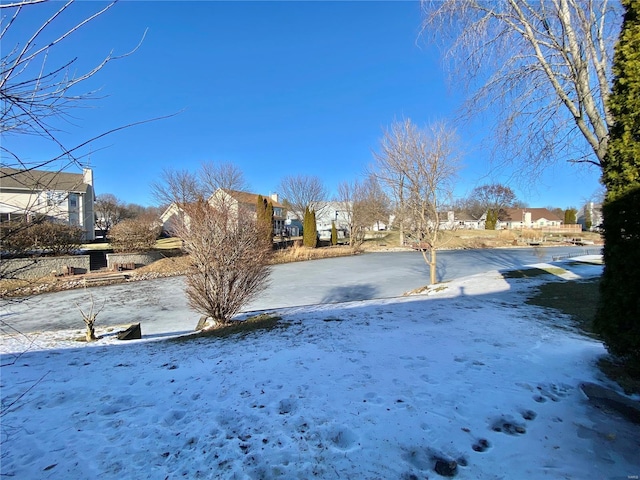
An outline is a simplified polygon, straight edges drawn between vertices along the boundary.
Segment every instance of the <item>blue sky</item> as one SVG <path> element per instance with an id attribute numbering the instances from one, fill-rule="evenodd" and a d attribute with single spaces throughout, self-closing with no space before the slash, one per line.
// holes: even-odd
<path id="1" fill-rule="evenodd" d="M 265 194 L 276 192 L 284 175 L 318 175 L 333 194 L 340 182 L 359 178 L 371 162 L 384 128 L 405 116 L 420 124 L 453 118 L 462 98 L 443 70 L 439 51 L 419 37 L 421 15 L 418 2 L 215 2 L 123 1 L 58 46 L 51 56 L 50 65 L 75 57 L 80 72 L 111 52 L 122 54 L 134 48 L 147 28 L 146 39 L 134 55 L 111 63 L 82 88 L 100 88 L 99 96 L 75 111 L 71 123 L 61 123 L 61 138 L 70 146 L 116 126 L 175 113 L 173 117 L 124 130 L 96 141 L 83 151 L 93 168 L 97 193 L 112 193 L 126 202 L 154 205 L 149 184 L 158 179 L 163 168 L 196 170 L 202 161 L 232 162 L 242 169 L 253 192 Z M 577 207 L 599 190 L 597 170 L 559 164 L 528 184 L 509 184 L 529 206 Z M 465 154 L 455 195 L 464 196 L 476 186 L 509 178 L 511 171 L 493 171 L 486 148 L 479 143 L 486 131 L 466 127 L 458 129 Z M 61 2 L 28 8 L 4 45 L 23 40 L 33 26 Z M 3 141 L 29 161 L 57 154 L 35 138 L 5 138 Z M 80 2 L 53 27 L 59 29 L 100 8 L 102 2 Z"/>

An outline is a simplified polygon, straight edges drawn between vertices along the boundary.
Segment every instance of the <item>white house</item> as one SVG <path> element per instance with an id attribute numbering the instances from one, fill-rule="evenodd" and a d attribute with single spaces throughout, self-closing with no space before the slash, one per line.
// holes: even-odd
<path id="1" fill-rule="evenodd" d="M 334 201 L 336 202 L 322 202 L 316 212 L 316 224 L 318 231 L 323 230 L 331 230 L 333 222 L 338 229 L 348 229 L 350 221 L 349 214 L 350 207 L 343 202 Z"/>
<path id="2" fill-rule="evenodd" d="M 601 226 L 603 220 L 602 215 L 602 204 L 591 202 L 587 202 L 580 210 L 577 215 L 577 223 L 581 225 L 583 230 L 591 231 L 598 230 Z"/>
<path id="3" fill-rule="evenodd" d="M 562 226 L 563 220 L 546 208 L 508 208 L 504 210 L 504 214 L 497 224 L 497 229 L 548 229 Z"/>
<path id="4" fill-rule="evenodd" d="M 209 204 L 214 205 L 217 203 L 223 202 L 228 205 L 237 213 L 241 210 L 251 212 L 255 219 L 258 197 L 260 195 L 251 193 L 227 189 L 217 189 L 208 200 Z M 162 223 L 162 231 L 166 234 L 172 235 L 177 222 L 182 220 L 182 213 L 180 207 L 173 202 L 163 213 L 160 218 Z M 274 227 L 274 234 L 278 235 L 284 231 L 285 223 L 285 219 L 283 206 L 279 203 L 277 193 L 272 195 L 263 197 L 272 203 L 274 213 L 273 217 Z"/>
<path id="5" fill-rule="evenodd" d="M 475 219 L 469 214 L 465 212 L 461 212 L 447 211 L 446 214 L 441 213 L 440 228 L 442 230 L 456 230 L 461 229 L 470 230 L 485 229 L 486 213 L 482 215 L 479 219 Z"/>
<path id="6" fill-rule="evenodd" d="M 52 221 L 58 221 L 79 227 L 83 230 L 85 241 L 95 240 L 94 225 L 94 206 L 95 196 L 93 184 L 93 171 L 88 168 L 83 169 L 83 173 L 54 172 L 39 170 L 22 170 L 6 167 L 0 167 L 0 221 L 27 220 L 43 216 Z"/>

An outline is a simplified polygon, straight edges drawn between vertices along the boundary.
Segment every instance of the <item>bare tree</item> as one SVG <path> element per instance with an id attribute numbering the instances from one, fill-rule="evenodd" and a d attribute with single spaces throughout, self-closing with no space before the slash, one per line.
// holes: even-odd
<path id="1" fill-rule="evenodd" d="M 209 198 L 216 190 L 221 189 L 242 191 L 248 187 L 243 173 L 235 164 L 226 162 L 219 163 L 203 162 L 195 173 L 184 169 L 163 168 L 159 180 L 152 182 L 151 186 L 152 194 L 158 203 L 166 207 L 171 204 L 179 206 L 194 202 L 200 198 Z"/>
<path id="2" fill-rule="evenodd" d="M 374 176 L 387 191 L 389 196 L 393 201 L 394 223 L 399 231 L 399 239 L 400 245 L 404 245 L 406 241 L 405 234 L 405 220 L 407 216 L 406 207 L 407 182 L 405 165 L 406 159 L 409 155 L 408 143 L 408 133 L 404 131 L 403 123 L 398 121 L 392 124 L 391 129 L 385 132 L 381 141 L 379 154 L 374 152 L 375 165 L 371 168 L 370 175 Z M 408 119 L 404 123 L 414 128 Z"/>
<path id="3" fill-rule="evenodd" d="M 362 183 L 362 193 L 360 201 L 355 204 L 356 213 L 363 218 L 366 228 L 370 229 L 375 227 L 379 228 L 381 223 L 388 226 L 390 214 L 390 202 L 389 198 L 381 186 L 377 178 L 373 175 L 368 175 Z"/>
<path id="4" fill-rule="evenodd" d="M 375 171 L 379 172 L 378 178 L 401 203 L 398 208 L 404 227 L 416 246 L 420 249 L 426 262 L 430 268 L 430 280 L 432 284 L 436 283 L 436 252 L 442 242 L 441 221 L 441 207 L 451 200 L 453 183 L 459 168 L 459 155 L 457 151 L 457 134 L 444 123 L 435 124 L 425 129 L 420 129 L 408 119 L 394 122 L 382 138 L 379 152 L 374 152 L 375 164 Z"/>
<path id="5" fill-rule="evenodd" d="M 484 214 L 491 210 L 501 219 L 501 213 L 506 208 L 515 207 L 517 200 L 516 195 L 510 187 L 500 184 L 488 184 L 474 188 L 468 199 L 467 205 L 469 212 L 474 218 L 478 219 Z"/>
<path id="6" fill-rule="evenodd" d="M 196 174 L 184 169 L 163 168 L 159 181 L 152 182 L 151 187 L 152 195 L 160 205 L 167 206 L 171 204 L 175 204 L 179 207 L 194 202 L 199 198 L 204 196 L 204 188 L 200 178 Z"/>
<path id="7" fill-rule="evenodd" d="M 370 175 L 363 181 L 343 182 L 338 185 L 338 201 L 348 223 L 350 246 L 355 249 L 359 248 L 365 240 L 366 232 L 379 222 L 389 223 L 389 199 L 374 176 Z"/>
<path id="8" fill-rule="evenodd" d="M 287 205 L 301 222 L 304 217 L 305 208 L 315 211 L 317 215 L 321 212 L 327 199 L 327 191 L 321 179 L 317 176 L 299 175 L 294 176 L 287 176 L 282 179 L 279 186 L 280 192 L 285 200 Z"/>
<path id="9" fill-rule="evenodd" d="M 94 207 L 96 218 L 96 226 L 102 233 L 104 237 L 107 237 L 111 228 L 123 220 L 130 217 L 129 212 L 125 204 L 114 195 L 109 193 L 105 193 L 97 196 L 95 202 L 95 207 Z"/>
<path id="10" fill-rule="evenodd" d="M 209 162 L 203 162 L 200 167 L 199 178 L 204 189 L 203 196 L 207 198 L 213 194 L 218 189 L 242 191 L 246 190 L 248 186 L 243 173 L 235 164 L 226 162 L 217 163 Z"/>
<path id="11" fill-rule="evenodd" d="M 338 186 L 338 191 L 337 200 L 340 204 L 340 208 L 343 213 L 343 218 L 346 219 L 349 231 L 349 245 L 356 251 L 364 241 L 365 237 L 364 233 L 365 229 L 364 221 L 359 216 L 356 206 L 362 197 L 362 187 L 359 181 L 355 180 L 354 182 L 341 182 Z"/>
<path id="12" fill-rule="evenodd" d="M 505 158 L 520 159 L 527 170 L 538 170 L 553 159 L 564 158 L 573 162 L 583 162 L 601 167 L 607 150 L 608 134 L 612 119 L 607 103 L 610 87 L 612 50 L 621 26 L 620 4 L 604 0 L 450 0 L 434 1 L 422 0 L 425 17 L 423 33 L 441 36 L 449 47 L 448 56 L 455 71 L 462 73 L 457 78 L 481 85 L 470 99 L 469 110 L 471 117 L 484 109 L 498 110 L 501 114 L 499 123 L 494 130 Z"/>
<path id="13" fill-rule="evenodd" d="M 270 273 L 268 262 L 272 244 L 265 240 L 265 234 L 259 231 L 259 225 L 253 212 L 246 211 L 241 207 L 237 209 L 220 197 L 221 201 L 208 202 L 202 199 L 184 206 L 189 221 L 181 224 L 176 232 L 183 241 L 183 249 L 190 257 L 192 267 L 186 275 L 186 289 L 189 305 L 203 316 L 202 323 L 209 317 L 215 326 L 228 324 L 239 311 L 261 291 L 267 287 Z"/>

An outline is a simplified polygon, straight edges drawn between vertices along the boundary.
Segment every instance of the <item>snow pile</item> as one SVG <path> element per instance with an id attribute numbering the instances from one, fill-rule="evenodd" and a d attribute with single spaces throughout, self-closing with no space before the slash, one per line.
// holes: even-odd
<path id="1" fill-rule="evenodd" d="M 283 478 L 421 479 L 449 475 L 467 479 L 625 478 L 640 474 L 638 427 L 589 406 L 578 385 L 586 381 L 604 383 L 593 363 L 605 352 L 601 343 L 575 333 L 569 325 L 561 330 L 546 321 L 551 312 L 524 304 L 524 297 L 539 280 L 505 280 L 497 271 L 453 281 L 427 295 L 279 310 L 280 322 L 270 330 L 223 338 L 118 342 L 114 335 L 90 345 L 64 340 L 77 332 L 59 331 L 40 335 L 29 352 L 15 358 L 20 342 L 4 337 L 2 363 L 15 362 L 2 368 L 2 475 L 25 479 L 119 479 L 212 478 L 262 479 Z M 568 277 L 598 275 L 600 266 L 566 266 Z"/>

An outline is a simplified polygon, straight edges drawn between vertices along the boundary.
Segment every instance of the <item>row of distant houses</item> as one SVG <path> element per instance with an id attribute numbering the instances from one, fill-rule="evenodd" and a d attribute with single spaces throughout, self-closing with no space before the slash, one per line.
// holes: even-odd
<path id="1" fill-rule="evenodd" d="M 19 170 L 4 167 L 0 169 L 0 222 L 43 216 L 48 219 L 79 226 L 84 232 L 86 242 L 95 239 L 94 227 L 96 215 L 94 205 L 95 199 L 93 171 L 86 167 L 82 173 L 51 172 L 38 170 Z M 496 229 L 538 229 L 550 231 L 566 228 L 561 218 L 547 208 L 510 208 L 504 210 Z M 318 210 L 316 219 L 319 232 L 329 232 L 333 222 L 339 230 L 346 231 L 349 225 L 348 210 L 342 202 L 326 202 Z M 292 212 L 288 212 L 280 202 L 276 193 L 264 197 L 270 200 L 274 208 L 274 231 L 276 235 L 298 236 L 301 232 L 302 225 Z M 233 203 L 238 210 L 255 212 L 259 194 L 225 189 L 218 189 L 209 201 L 217 199 Z M 440 229 L 485 229 L 486 215 L 476 219 L 464 213 L 450 211 L 442 214 Z M 601 210 L 599 204 L 589 203 L 578 214 L 578 222 L 584 230 L 596 228 L 601 224 Z M 180 212 L 178 206 L 171 204 L 160 217 L 164 232 L 170 232 Z M 384 230 L 393 225 L 393 216 L 386 222 L 381 222 L 371 226 L 371 230 Z"/>

